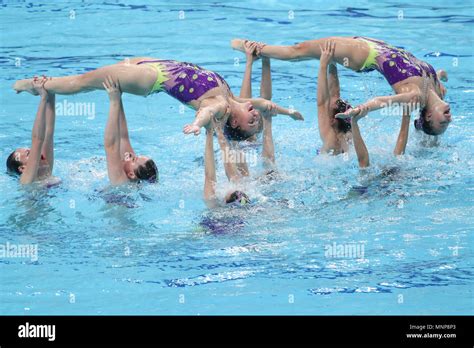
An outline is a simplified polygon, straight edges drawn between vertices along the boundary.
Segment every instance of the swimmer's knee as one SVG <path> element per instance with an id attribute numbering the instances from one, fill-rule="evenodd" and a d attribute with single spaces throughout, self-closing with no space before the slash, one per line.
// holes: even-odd
<path id="1" fill-rule="evenodd" d="M 303 43 L 298 43 L 292 46 L 291 47 L 293 59 L 300 59 L 307 58 L 311 56 L 311 43 L 307 42 L 301 42 Z"/>
<path id="2" fill-rule="evenodd" d="M 307 43 L 298 43 L 290 47 L 292 48 L 294 58 L 300 58 L 304 56 L 304 54 L 307 50 Z"/>

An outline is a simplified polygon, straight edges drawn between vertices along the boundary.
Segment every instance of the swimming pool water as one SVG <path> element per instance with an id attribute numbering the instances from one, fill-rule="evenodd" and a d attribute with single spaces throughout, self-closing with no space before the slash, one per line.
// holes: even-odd
<path id="1" fill-rule="evenodd" d="M 262 166 L 251 166 L 252 178 L 244 187 L 255 203 L 245 208 L 221 208 L 210 212 L 202 202 L 204 136 L 183 136 L 181 127 L 192 120 L 195 113 L 164 94 L 145 98 L 127 95 L 123 96 L 132 142 L 137 152 L 153 156 L 160 170 L 160 184 L 117 190 L 108 189 L 103 137 L 109 101 L 103 92 L 57 97 L 58 105 L 89 103 L 89 111 L 57 115 L 54 174 L 63 180 L 60 186 L 49 189 L 22 189 L 17 180 L 0 171 L 0 243 L 38 245 L 38 259 L 0 257 L 0 314 L 473 314 L 473 271 L 472 234 L 474 227 L 473 24 L 473 2 L 458 1 L 376 2 L 315 1 L 177 2 L 106 1 L 56 2 L 0 1 L 0 157 L 3 161 L 15 147 L 28 146 L 38 98 L 27 94 L 15 95 L 11 88 L 14 80 L 38 74 L 57 76 L 81 73 L 132 56 L 149 56 L 193 62 L 221 74 L 237 94 L 245 67 L 243 55 L 230 49 L 229 41 L 236 36 L 277 44 L 289 44 L 317 37 L 361 35 L 382 39 L 407 49 L 449 75 L 447 100 L 451 103 L 454 120 L 437 147 L 425 148 L 411 126 L 407 154 L 396 159 L 392 154 L 401 118 L 374 113 L 359 123 L 370 153 L 372 168 L 366 173 L 359 172 L 354 151 L 345 157 L 315 156 L 320 145 L 315 104 L 318 61 L 272 62 L 274 101 L 288 107 L 293 104 L 307 119 L 301 123 L 277 117 L 274 122 L 274 137 L 279 176 L 273 180 L 261 180 Z M 363 75 L 340 69 L 342 95 L 355 105 L 371 97 L 392 93 L 382 77 L 375 73 Z M 337 246 L 358 246 L 357 257 L 330 257 L 326 251 Z M 218 166 L 219 195 L 228 189 L 221 162 Z M 254 67 L 254 93 L 258 95 L 259 61 Z M 393 174 L 381 176 L 386 167 L 398 167 Z"/>

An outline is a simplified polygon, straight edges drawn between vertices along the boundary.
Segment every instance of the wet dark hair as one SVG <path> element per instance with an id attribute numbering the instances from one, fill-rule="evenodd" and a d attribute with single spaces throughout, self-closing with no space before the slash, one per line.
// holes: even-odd
<path id="1" fill-rule="evenodd" d="M 422 130 L 425 134 L 432 135 L 437 135 L 432 126 L 432 125 L 431 121 L 427 121 L 426 118 L 427 108 L 424 108 L 420 110 L 419 118 L 415 119 L 414 121 L 414 125 L 417 130 Z"/>
<path id="2" fill-rule="evenodd" d="M 136 169 L 135 174 L 138 179 L 141 180 L 147 181 L 151 183 L 154 183 L 158 181 L 158 170 L 156 165 L 153 160 L 150 159 Z"/>
<path id="3" fill-rule="evenodd" d="M 246 139 L 250 137 L 247 132 L 243 131 L 240 127 L 237 127 L 233 128 L 230 123 L 231 118 L 230 117 L 224 126 L 224 127 L 223 131 L 225 136 L 228 140 L 241 141 Z"/>
<path id="4" fill-rule="evenodd" d="M 240 204 L 243 205 L 251 202 L 249 198 L 244 192 L 240 191 L 235 191 L 228 197 L 230 198 L 226 199 L 226 204 L 233 203 L 235 202 Z"/>
<path id="5" fill-rule="evenodd" d="M 351 125 L 350 120 L 346 119 L 336 119 L 338 132 L 346 133 L 350 131 L 351 131 Z M 335 101 L 337 102 L 336 103 L 335 114 L 342 113 L 353 107 L 348 103 L 348 102 L 340 98 Z"/>
<path id="6" fill-rule="evenodd" d="M 22 163 L 16 159 L 15 152 L 16 154 L 16 150 L 15 149 L 8 157 L 6 163 L 7 168 L 9 173 L 14 174 L 21 175 L 21 173 L 19 169 L 20 166 L 22 166 Z"/>

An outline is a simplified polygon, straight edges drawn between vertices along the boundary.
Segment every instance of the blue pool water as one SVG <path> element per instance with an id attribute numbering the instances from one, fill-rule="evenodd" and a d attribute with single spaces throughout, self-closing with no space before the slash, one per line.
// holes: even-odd
<path id="1" fill-rule="evenodd" d="M 285 106 L 294 105 L 307 119 L 299 123 L 279 117 L 273 122 L 279 177 L 271 181 L 260 181 L 261 165 L 251 166 L 252 178 L 244 187 L 255 203 L 245 208 L 222 208 L 209 212 L 202 200 L 204 135 L 184 137 L 180 129 L 194 118 L 192 109 L 180 109 L 178 102 L 164 94 L 150 97 L 123 96 L 133 145 L 138 152 L 153 156 L 160 170 L 160 184 L 116 191 L 108 189 L 103 136 L 109 101 L 103 92 L 57 97 L 57 103 L 91 103 L 94 113 L 57 115 L 54 174 L 62 179 L 62 185 L 46 190 L 21 189 L 17 180 L 0 171 L 0 243 L 38 245 L 38 258 L 0 257 L 0 314 L 473 314 L 474 147 L 473 6 L 470 1 L 355 1 L 350 6 L 344 1 L 249 1 L 200 2 L 134 2 L 112 1 L 58 2 L 0 1 L 0 157 L 3 161 L 15 147 L 28 146 L 38 98 L 27 94 L 15 95 L 11 88 L 14 80 L 38 74 L 57 76 L 81 73 L 131 56 L 149 56 L 189 61 L 220 73 L 237 94 L 245 66 L 243 55 L 230 49 L 229 40 L 238 36 L 278 44 L 289 44 L 316 37 L 362 35 L 378 38 L 404 48 L 449 74 L 447 101 L 451 103 L 454 120 L 437 148 L 425 148 L 411 127 L 406 156 L 394 158 L 392 154 L 401 118 L 384 116 L 376 112 L 360 123 L 370 153 L 372 168 L 366 173 L 359 172 L 353 150 L 348 157 L 315 156 L 321 144 L 317 128 L 315 100 L 318 62 L 273 62 L 274 101 Z M 378 73 L 363 75 L 340 69 L 342 94 L 355 105 L 373 96 L 392 93 L 389 87 Z M 328 246 L 358 246 L 358 257 L 328 257 Z M 222 197 L 227 185 L 221 163 L 218 165 L 219 193 Z M 381 172 L 392 165 L 399 171 L 382 178 Z M 255 66 L 255 95 L 258 91 L 259 61 Z"/>

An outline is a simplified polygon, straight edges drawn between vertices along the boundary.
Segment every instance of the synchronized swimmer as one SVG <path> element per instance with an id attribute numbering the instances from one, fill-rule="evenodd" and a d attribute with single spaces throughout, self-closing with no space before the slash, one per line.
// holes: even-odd
<path id="1" fill-rule="evenodd" d="M 332 43 L 332 59 L 337 63 L 357 72 L 368 72 L 376 70 L 382 74 L 395 92 L 394 96 L 384 96 L 376 97 L 354 108 L 349 108 L 343 112 L 337 111 L 336 117 L 348 118 L 360 114 L 364 116 L 369 112 L 394 104 L 400 104 L 406 106 L 403 110 L 402 124 L 394 152 L 397 155 L 404 154 L 407 142 L 410 117 L 410 113 L 419 107 L 420 111 L 420 116 L 415 122 L 416 129 L 421 130 L 430 135 L 439 135 L 445 132 L 451 120 L 450 106 L 443 99 L 446 93 L 446 89 L 440 80 L 447 81 L 447 73 L 442 70 L 436 71 L 430 64 L 418 59 L 414 55 L 407 51 L 388 44 L 380 40 L 363 37 L 331 37 L 302 42 L 292 46 L 273 46 L 259 43 L 257 50 L 258 55 L 281 60 L 298 61 L 312 59 L 320 59 L 328 41 Z M 246 40 L 234 39 L 231 43 L 232 48 L 243 51 Z M 339 105 L 331 105 L 332 110 L 339 109 Z"/>
<path id="2" fill-rule="evenodd" d="M 216 175 L 213 143 L 215 134 L 221 151 L 228 151 L 232 146 L 237 152 L 240 141 L 255 141 L 257 133 L 263 133 L 262 157 L 268 173 L 275 171 L 275 158 L 272 131 L 272 118 L 278 114 L 289 116 L 295 120 L 304 120 L 298 111 L 284 108 L 272 102 L 272 90 L 270 58 L 295 61 L 310 59 L 320 59 L 320 66 L 318 75 L 317 100 L 318 128 L 323 145 L 318 153 L 338 154 L 347 152 L 353 143 L 361 169 L 369 166 L 369 156 L 357 122 L 371 111 L 395 104 L 404 106 L 401 127 L 394 152 L 397 156 L 405 152 L 408 136 L 410 114 L 419 108 L 420 114 L 414 127 L 429 135 L 437 136 L 445 132 L 451 120 L 450 105 L 443 101 L 446 91 L 441 81 L 447 81 L 447 73 L 440 69 L 437 73 L 432 66 L 406 51 L 379 40 L 363 37 L 331 37 L 307 41 L 291 46 L 273 46 L 258 42 L 239 39 L 232 40 L 231 47 L 245 53 L 247 61 L 239 97 L 235 96 L 226 82 L 219 74 L 191 63 L 145 57 L 133 58 L 80 75 L 19 80 L 12 86 L 18 94 L 25 91 L 41 97 L 32 132 L 32 144 L 30 149 L 17 149 L 8 156 L 7 165 L 9 172 L 20 175 L 22 185 L 51 178 L 54 161 L 53 141 L 55 118 L 55 95 L 80 93 L 104 89 L 109 95 L 110 109 L 105 131 L 104 142 L 109 180 L 113 186 L 132 181 L 158 182 L 158 169 L 152 158 L 136 155 L 130 143 L 126 118 L 121 96 L 126 93 L 142 96 L 163 92 L 196 110 L 195 120 L 183 127 L 183 133 L 199 135 L 202 127 L 206 128 L 204 198 L 209 207 L 220 205 L 215 193 Z M 395 95 L 376 97 L 355 107 L 341 98 L 337 63 L 357 72 L 379 71 L 393 88 Z M 232 163 L 224 160 L 225 175 L 233 185 L 238 185 L 241 178 L 250 176 L 246 162 Z M 251 78 L 253 61 L 262 58 L 261 98 L 252 98 Z M 250 202 L 249 196 L 239 190 L 230 190 L 225 197 L 225 203 L 237 202 L 243 204 Z"/>

